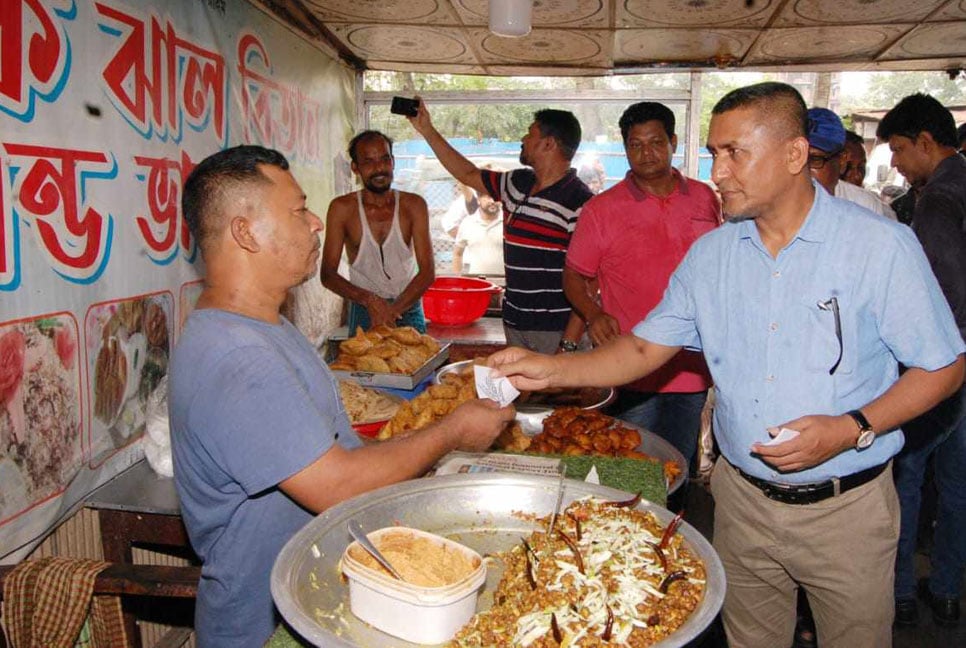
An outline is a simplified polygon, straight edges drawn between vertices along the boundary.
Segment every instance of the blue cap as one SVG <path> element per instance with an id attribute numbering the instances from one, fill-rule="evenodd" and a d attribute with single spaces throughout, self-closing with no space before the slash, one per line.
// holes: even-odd
<path id="1" fill-rule="evenodd" d="M 844 147 L 846 139 L 846 133 L 840 118 L 833 112 L 825 108 L 813 108 L 808 110 L 808 129 L 807 138 L 811 146 L 828 153 L 836 153 Z"/>

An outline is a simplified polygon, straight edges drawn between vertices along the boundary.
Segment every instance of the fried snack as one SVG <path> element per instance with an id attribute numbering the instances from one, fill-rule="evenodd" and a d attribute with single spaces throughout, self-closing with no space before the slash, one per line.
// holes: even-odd
<path id="1" fill-rule="evenodd" d="M 389 365 L 384 359 L 374 355 L 364 355 L 356 358 L 356 367 L 361 371 L 388 373 L 391 372 Z"/>
<path id="2" fill-rule="evenodd" d="M 374 346 L 370 338 L 366 338 L 361 328 L 358 328 L 355 336 L 340 343 L 340 353 L 361 356 Z"/>
<path id="3" fill-rule="evenodd" d="M 396 436 L 405 436 L 430 424 L 439 420 L 453 411 L 462 403 L 477 398 L 474 378 L 471 373 L 456 374 L 455 372 L 444 375 L 440 384 L 431 385 L 422 393 L 413 399 L 402 404 L 396 414 L 380 431 L 378 437 L 381 441 Z M 503 433 L 509 443 L 516 439 L 516 446 L 529 441 L 518 423 L 514 421 Z"/>
<path id="4" fill-rule="evenodd" d="M 340 395 L 351 423 L 355 424 L 386 420 L 392 417 L 398 410 L 400 406 L 400 401 L 380 391 L 364 387 L 350 381 L 339 381 Z"/>
<path id="5" fill-rule="evenodd" d="M 520 448 L 521 442 L 509 435 L 501 435 L 497 441 L 496 448 L 507 450 L 527 451 L 532 453 L 571 456 L 593 455 L 659 461 L 658 459 L 637 450 L 642 440 L 638 430 L 622 425 L 615 419 L 596 410 L 586 410 L 575 407 L 562 407 L 555 410 L 543 420 L 543 431 L 532 438 L 526 447 Z M 670 484 L 681 474 L 681 468 L 675 461 L 663 461 L 664 474 Z"/>
<path id="6" fill-rule="evenodd" d="M 690 549 L 680 534 L 668 532 L 652 513 L 613 506 L 596 499 L 578 499 L 556 518 L 556 534 L 546 535 L 547 517 L 538 520 L 538 528 L 526 540 L 495 556 L 506 568 L 494 594 L 492 607 L 475 615 L 446 646 L 453 648 L 508 648 L 518 646 L 545 648 L 561 646 L 623 646 L 645 648 L 658 643 L 679 629 L 699 607 L 707 586 L 707 570 L 702 560 Z"/>
<path id="7" fill-rule="evenodd" d="M 362 371 L 405 374 L 410 375 L 414 373 L 441 349 L 439 343 L 431 337 L 421 334 L 413 327 L 402 327 L 394 328 L 381 325 L 368 331 L 357 328 L 355 335 L 341 342 L 336 359 L 330 363 L 330 369 L 345 371 Z"/>
<path id="8" fill-rule="evenodd" d="M 388 330 L 388 336 L 394 340 L 408 346 L 415 346 L 422 343 L 422 337 L 414 328 L 410 327 L 402 327 Z"/>
<path id="9" fill-rule="evenodd" d="M 531 439 L 523 431 L 519 423 L 514 423 L 501 432 L 494 445 L 498 448 L 512 452 L 524 452 L 531 446 Z"/>

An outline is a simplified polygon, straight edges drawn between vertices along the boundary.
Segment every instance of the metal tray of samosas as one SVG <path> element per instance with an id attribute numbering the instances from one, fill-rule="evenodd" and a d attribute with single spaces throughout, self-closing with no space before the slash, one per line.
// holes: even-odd
<path id="1" fill-rule="evenodd" d="M 409 390 L 413 389 L 434 372 L 437 368 L 445 363 L 449 356 L 450 343 L 441 344 L 440 350 L 426 361 L 413 374 L 386 373 L 378 372 L 356 371 L 332 370 L 333 375 L 340 379 L 350 380 L 366 386 L 381 387 Z M 339 354 L 339 344 L 347 338 L 341 337 L 327 339 L 323 348 L 323 358 L 327 365 L 332 363 Z"/>
<path id="2" fill-rule="evenodd" d="M 289 540 L 277 558 L 271 576 L 271 589 L 276 605 L 285 619 L 300 635 L 317 646 L 333 647 L 400 648 L 414 645 L 381 632 L 356 618 L 350 611 L 347 586 L 340 578 L 339 559 L 350 542 L 346 523 L 354 518 L 368 531 L 397 524 L 425 530 L 455 540 L 485 555 L 508 549 L 538 526 L 532 519 L 523 519 L 520 513 L 547 516 L 554 508 L 558 479 L 554 477 L 498 473 L 476 474 L 410 480 L 373 491 L 342 503 L 317 516 Z M 705 564 L 707 582 L 704 597 L 690 618 L 674 634 L 655 644 L 653 648 L 674 648 L 687 645 L 708 627 L 720 609 L 725 594 L 725 577 L 721 562 L 708 541 L 685 520 L 679 530 L 689 547 Z M 569 479 L 564 481 L 563 506 L 587 494 L 618 501 L 630 497 L 628 493 L 607 487 Z M 503 573 L 498 560 L 488 564 L 486 585 L 477 602 L 477 612 L 490 607 L 493 593 Z M 664 525 L 674 517 L 670 511 L 644 500 L 636 508 L 652 512 Z"/>

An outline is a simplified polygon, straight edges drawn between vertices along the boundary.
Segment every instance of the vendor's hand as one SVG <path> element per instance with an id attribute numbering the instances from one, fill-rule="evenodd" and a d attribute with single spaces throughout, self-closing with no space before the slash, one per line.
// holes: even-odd
<path id="1" fill-rule="evenodd" d="M 413 117 L 407 116 L 407 118 L 417 132 L 424 136 L 433 130 L 430 114 L 423 99 L 417 95 L 414 98 L 418 100 L 417 115 Z"/>
<path id="2" fill-rule="evenodd" d="M 519 347 L 511 347 L 487 357 L 486 365 L 494 368 L 499 375 L 506 376 L 517 389 L 523 391 L 537 391 L 552 386 L 552 377 L 554 373 L 555 365 L 554 357 L 536 353 Z"/>
<path id="3" fill-rule="evenodd" d="M 486 399 L 475 399 L 463 403 L 454 410 L 445 420 L 444 424 L 458 436 L 457 443 L 458 449 L 471 452 L 482 452 L 491 447 L 498 436 L 508 422 L 512 421 L 515 415 L 515 408 L 511 405 L 502 408 L 494 401 Z"/>
<path id="4" fill-rule="evenodd" d="M 398 315 L 396 311 L 388 301 L 380 297 L 374 295 L 368 299 L 365 304 L 372 326 L 386 325 L 391 327 L 395 326 Z"/>
<path id="5" fill-rule="evenodd" d="M 587 332 L 595 347 L 602 345 L 610 340 L 620 336 L 621 332 L 619 323 L 614 317 L 603 311 L 587 320 Z"/>
<path id="6" fill-rule="evenodd" d="M 800 435 L 779 445 L 769 446 L 758 443 L 752 444 L 751 451 L 764 461 L 782 472 L 793 472 L 810 468 L 822 463 L 843 451 L 854 447 L 857 436 L 857 430 L 854 420 L 846 415 L 835 416 L 819 415 L 810 415 L 787 422 L 775 427 L 775 434 L 780 427 L 798 431 Z"/>

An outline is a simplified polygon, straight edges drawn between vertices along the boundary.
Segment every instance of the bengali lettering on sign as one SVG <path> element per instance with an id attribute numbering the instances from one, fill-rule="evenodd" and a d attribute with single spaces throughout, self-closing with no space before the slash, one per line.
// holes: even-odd
<path id="1" fill-rule="evenodd" d="M 253 141 L 282 149 L 316 205 L 325 205 L 334 191 L 328 163 L 350 136 L 354 114 L 350 107 L 353 71 L 305 42 L 250 3 L 197 0 L 0 0 L 0 435 L 0 558 L 9 563 L 23 559 L 95 488 L 145 456 L 149 403 L 157 402 L 171 351 L 203 288 L 204 264 L 180 208 L 184 185 L 195 165 L 216 150 Z"/>
<path id="2" fill-rule="evenodd" d="M 147 18 L 141 18 L 104 3 L 94 3 L 101 18 L 99 25 L 102 31 L 118 39 L 121 43 L 101 72 L 107 93 L 115 107 L 141 136 L 148 140 L 155 137 L 162 141 L 182 142 L 184 124 L 196 132 L 211 132 L 222 145 L 227 144 L 226 111 L 227 75 L 224 58 L 216 51 L 207 49 L 180 36 L 170 21 L 163 24 L 153 13 Z"/>
<path id="3" fill-rule="evenodd" d="M 196 254 L 196 247 L 188 227 L 181 214 L 180 206 L 181 192 L 185 181 L 195 165 L 186 153 L 182 152 L 180 160 L 135 155 L 135 163 L 143 170 L 136 175 L 145 185 L 148 215 L 137 215 L 135 219 L 141 237 L 145 244 L 148 256 L 156 263 L 166 265 L 175 259 L 179 248 L 185 260 L 192 262 Z"/>
<path id="4" fill-rule="evenodd" d="M 241 77 L 241 89 L 244 131 L 246 141 L 277 149 L 290 159 L 305 162 L 321 161 L 319 130 L 323 122 L 322 105 L 304 94 L 298 85 L 285 83 L 275 79 L 268 52 L 257 36 L 246 32 L 238 40 L 238 70 Z"/>
<path id="5" fill-rule="evenodd" d="M 117 176 L 117 163 L 113 156 L 102 152 L 8 143 L 3 146 L 11 161 L 11 175 L 15 178 L 12 192 L 23 211 L 20 215 L 36 234 L 38 247 L 51 267 L 67 281 L 84 284 L 94 282 L 102 275 L 110 256 L 114 225 L 111 213 L 103 213 L 86 201 L 86 186 L 88 182 L 112 179 Z"/>
<path id="6" fill-rule="evenodd" d="M 5 183 L 4 179 L 0 177 L 0 290 L 15 290 L 19 284 L 19 233 L 10 201 L 6 199 Z"/>
<path id="7" fill-rule="evenodd" d="M 70 49 L 63 22 L 76 19 L 76 7 L 71 0 L 4 0 L 0 12 L 0 110 L 25 123 L 33 121 L 36 100 L 55 101 L 66 85 L 70 64 Z"/>

